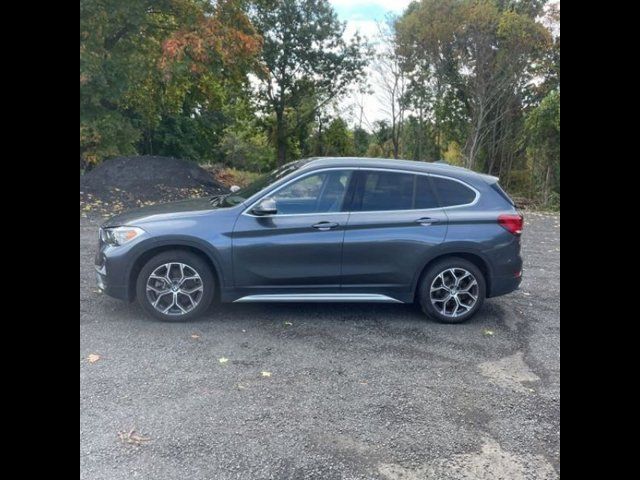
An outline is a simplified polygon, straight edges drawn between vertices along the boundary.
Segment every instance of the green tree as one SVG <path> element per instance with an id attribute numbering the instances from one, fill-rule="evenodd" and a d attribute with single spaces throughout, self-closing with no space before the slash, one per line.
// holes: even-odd
<path id="1" fill-rule="evenodd" d="M 285 162 L 288 155 L 287 146 L 289 137 L 295 137 L 299 128 L 313 118 L 316 112 L 340 95 L 345 93 L 350 85 L 360 80 L 366 62 L 365 55 L 366 47 L 357 35 L 348 43 L 343 38 L 344 24 L 339 21 L 329 2 L 325 0 L 263 0 L 257 2 L 252 11 L 252 21 L 264 39 L 262 58 L 267 71 L 261 77 L 260 93 L 265 112 L 275 116 L 275 138 L 278 166 Z M 301 101 L 314 97 L 315 103 L 301 108 Z"/>
<path id="2" fill-rule="evenodd" d="M 459 132 L 468 124 L 466 100 L 463 91 L 463 80 L 459 56 L 455 53 L 457 31 L 462 21 L 460 13 L 460 0 L 423 0 L 411 3 L 395 24 L 397 50 L 409 81 L 406 97 L 407 105 L 416 112 L 419 123 L 424 127 L 426 122 L 432 123 L 436 145 L 435 157 L 440 159 L 442 151 L 452 139 L 458 140 Z"/>
<path id="3" fill-rule="evenodd" d="M 244 120 L 234 122 L 234 124 L 226 129 L 222 141 L 221 148 L 224 154 L 225 163 L 236 168 L 245 170 L 262 172 L 273 168 L 274 164 L 274 150 L 269 141 L 268 137 L 262 129 L 258 128 L 249 121 Z"/>
<path id="4" fill-rule="evenodd" d="M 354 155 L 354 141 L 353 134 L 349 129 L 346 123 L 343 119 L 338 117 L 331 121 L 326 131 L 325 143 L 327 156 L 350 156 Z"/>
<path id="5" fill-rule="evenodd" d="M 543 205 L 559 205 L 560 184 L 560 90 L 552 90 L 542 101 L 539 105 L 528 114 L 525 122 L 527 150 L 532 166 L 533 186 L 539 186 L 534 193 L 540 196 Z"/>
<path id="6" fill-rule="evenodd" d="M 198 155 L 207 150 L 215 140 L 209 133 L 213 122 L 222 118 L 218 113 L 229 98 L 230 87 L 246 80 L 246 74 L 255 67 L 256 56 L 261 47 L 261 41 L 242 9 L 240 0 L 220 0 L 214 3 L 203 0 L 80 0 L 80 154 L 88 163 L 95 163 L 106 157 L 121 154 L 179 152 L 181 156 Z"/>
<path id="7" fill-rule="evenodd" d="M 521 2 L 501 2 L 494 0 L 423 0 L 410 8 L 397 24 L 399 42 L 416 82 L 422 85 L 431 83 L 430 90 L 435 100 L 436 123 L 439 124 L 441 102 L 447 92 L 454 93 L 464 107 L 468 126 L 465 141 L 466 166 L 472 168 L 476 166 L 479 153 L 491 138 L 498 135 L 497 128 L 510 112 L 511 96 L 522 90 L 533 77 L 530 66 L 542 57 L 550 42 L 550 33 L 535 17 L 540 11 L 542 1 L 525 7 Z"/>
<path id="8" fill-rule="evenodd" d="M 355 156 L 365 156 L 367 152 L 368 147 L 371 141 L 371 135 L 364 129 L 360 127 L 355 127 L 353 130 L 354 152 Z"/>

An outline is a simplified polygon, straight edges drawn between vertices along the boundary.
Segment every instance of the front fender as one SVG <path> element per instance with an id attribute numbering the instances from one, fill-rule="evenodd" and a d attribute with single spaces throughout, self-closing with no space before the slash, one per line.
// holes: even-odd
<path id="1" fill-rule="evenodd" d="M 199 238 L 185 235 L 168 235 L 161 237 L 153 237 L 143 241 L 136 245 L 130 252 L 131 259 L 127 273 L 127 277 L 133 283 L 132 275 L 136 272 L 133 270 L 141 268 L 140 261 L 143 257 L 147 257 L 155 251 L 169 247 L 186 247 L 197 250 L 202 253 L 210 260 L 214 267 L 214 273 L 219 286 L 223 288 L 230 284 L 230 279 L 228 274 L 230 262 L 230 243 L 228 248 L 213 245 L 210 243 Z"/>

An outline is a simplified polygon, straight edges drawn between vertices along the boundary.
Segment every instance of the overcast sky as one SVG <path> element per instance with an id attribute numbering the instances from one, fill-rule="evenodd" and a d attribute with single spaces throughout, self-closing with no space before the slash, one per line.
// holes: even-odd
<path id="1" fill-rule="evenodd" d="M 377 22 L 384 21 L 389 14 L 400 15 L 412 0 L 328 0 L 333 6 L 340 20 L 346 22 L 345 38 L 350 38 L 356 30 L 370 40 L 374 40 L 378 32 Z M 366 118 L 365 128 L 376 120 L 386 118 L 379 101 L 380 92 L 376 93 L 377 88 L 375 79 L 371 77 L 371 73 L 369 70 L 370 79 L 369 83 L 375 92 L 359 100 L 364 106 L 364 114 Z M 355 104 L 355 99 L 353 97 L 342 100 L 339 113 L 353 124 L 356 119 L 356 110 L 349 111 L 349 107 Z M 560 3 L 560 0 L 552 0 L 548 3 Z M 559 30 L 554 32 L 557 36 Z"/>
<path id="2" fill-rule="evenodd" d="M 376 21 L 383 20 L 388 13 L 401 14 L 411 1 L 409 0 L 329 0 L 333 6 L 341 20 L 347 22 L 347 26 L 346 35 L 351 35 L 355 30 L 359 30 L 363 35 L 372 36 L 376 34 Z"/>
<path id="3" fill-rule="evenodd" d="M 412 0 L 329 0 L 338 15 L 340 20 L 346 22 L 345 37 L 350 38 L 355 31 L 373 41 L 377 33 L 377 22 L 383 21 L 388 14 L 400 15 Z M 384 114 L 380 109 L 375 83 L 372 78 L 370 83 L 374 90 L 374 94 L 363 98 L 364 114 L 368 123 L 384 118 Z M 345 110 L 345 116 L 349 116 L 346 111 L 347 107 L 355 103 L 353 98 L 346 98 L 341 104 Z"/>

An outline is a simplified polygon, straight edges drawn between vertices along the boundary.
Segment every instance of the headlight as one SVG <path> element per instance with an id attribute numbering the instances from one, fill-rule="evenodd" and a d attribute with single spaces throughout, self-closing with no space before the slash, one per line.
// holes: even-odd
<path id="1" fill-rule="evenodd" d="M 107 228 L 101 229 L 101 235 L 103 242 L 104 242 L 110 245 L 119 246 L 131 241 L 140 235 L 145 232 L 141 228 L 122 226 L 123 227 Z"/>

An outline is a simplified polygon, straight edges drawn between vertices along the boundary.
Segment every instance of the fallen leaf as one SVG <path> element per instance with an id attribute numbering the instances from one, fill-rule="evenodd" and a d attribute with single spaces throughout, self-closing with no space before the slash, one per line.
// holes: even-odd
<path id="1" fill-rule="evenodd" d="M 483 331 L 483 335 L 486 336 L 492 336 L 494 335 L 494 331 L 487 329 L 486 329 Z"/>
<path id="2" fill-rule="evenodd" d="M 224 364 L 228 362 L 228 358 L 222 357 L 220 358 L 219 359 L 219 363 Z"/>
<path id="3" fill-rule="evenodd" d="M 90 363 L 94 363 L 99 360 L 101 359 L 100 355 L 95 354 L 92 354 L 88 355 L 87 359 L 89 362 Z"/>
<path id="4" fill-rule="evenodd" d="M 266 371 L 262 371 L 261 374 L 264 377 L 271 377 L 271 372 Z"/>
<path id="5" fill-rule="evenodd" d="M 134 428 L 127 432 L 125 431 L 117 433 L 119 438 L 123 443 L 131 444 L 137 446 L 139 446 L 146 442 L 150 441 L 150 437 L 145 437 L 137 433 Z"/>

